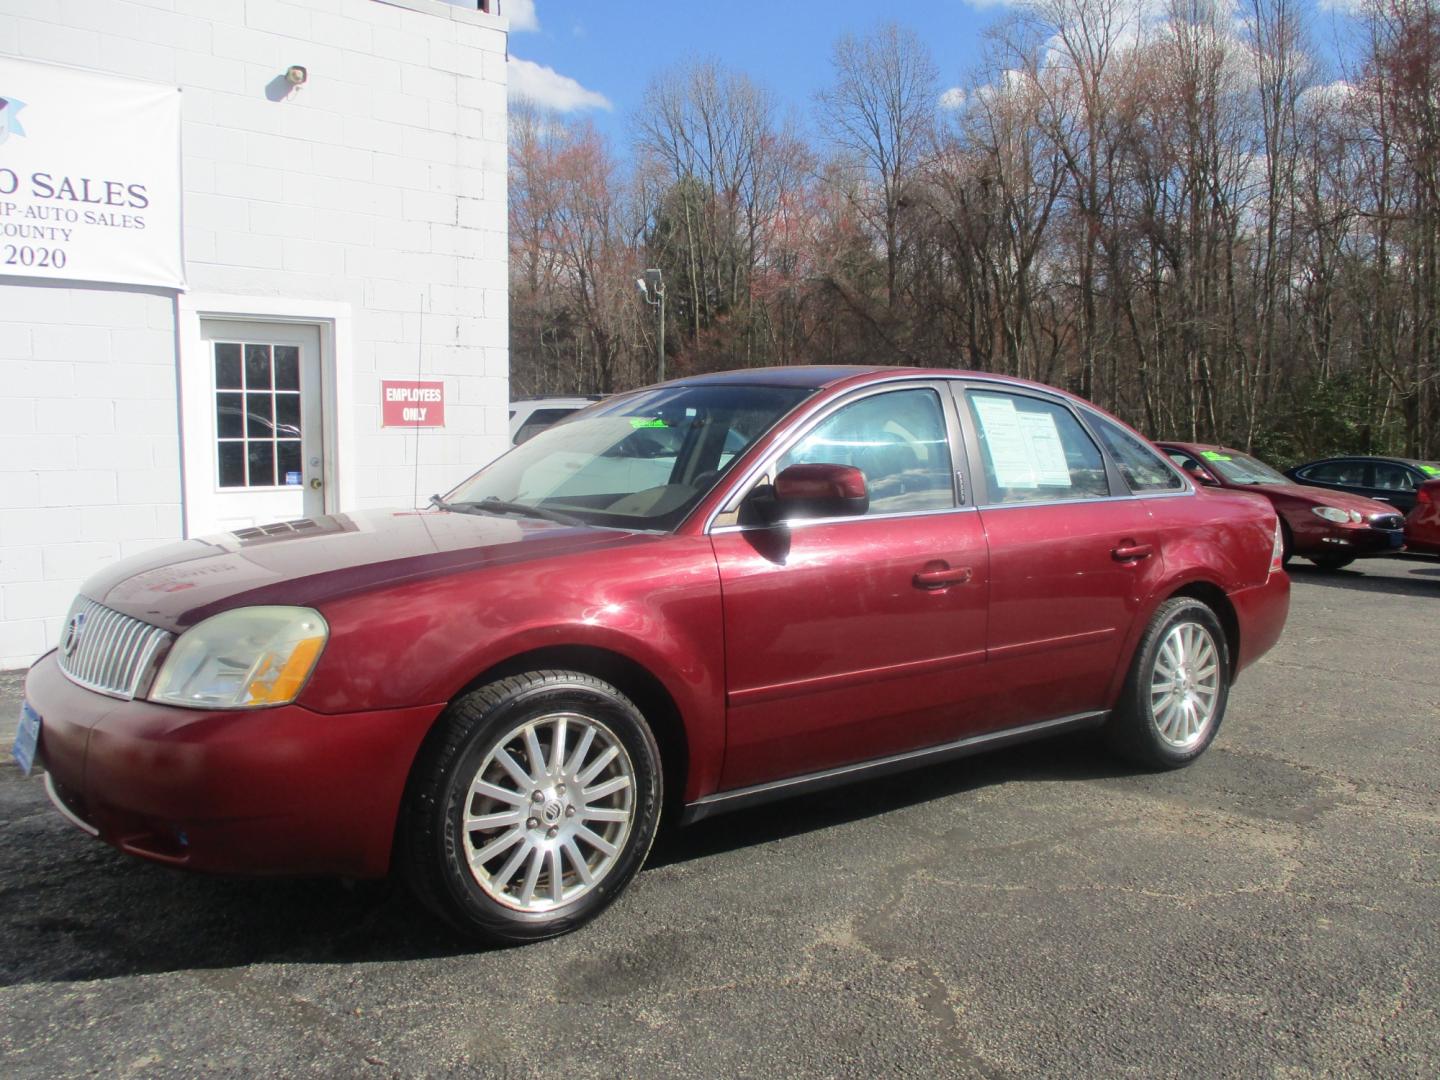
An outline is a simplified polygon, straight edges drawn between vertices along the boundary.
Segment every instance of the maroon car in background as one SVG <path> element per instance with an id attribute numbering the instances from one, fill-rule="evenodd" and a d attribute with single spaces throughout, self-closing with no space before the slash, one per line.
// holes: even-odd
<path id="1" fill-rule="evenodd" d="M 1298 484 L 1251 455 L 1228 447 L 1165 440 L 1156 444 L 1203 485 L 1256 492 L 1272 502 L 1282 522 L 1285 561 L 1298 554 L 1324 569 L 1341 569 L 1360 557 L 1396 554 L 1405 544 L 1404 519 L 1392 506 L 1352 494 Z"/>
<path id="2" fill-rule="evenodd" d="M 1440 479 L 1425 482 L 1416 491 L 1416 504 L 1405 519 L 1405 542 L 1409 550 L 1425 554 L 1440 555 Z"/>
<path id="3" fill-rule="evenodd" d="M 430 907 L 462 931 L 493 941 L 529 941 L 578 927 L 610 903 L 646 859 L 663 807 L 685 820 L 1060 732 L 1099 728 L 1118 751 L 1149 768 L 1176 768 L 1197 759 L 1217 734 L 1234 677 L 1276 643 L 1289 609 L 1280 530 L 1271 504 L 1249 492 L 1198 488 L 1142 437 L 1087 403 L 1046 386 L 950 370 L 783 368 L 699 376 L 606 399 L 512 450 L 425 510 L 342 514 L 190 540 L 107 568 L 83 585 L 58 648 L 30 669 L 15 756 L 27 771 L 38 760 L 56 808 L 79 827 L 132 854 L 168 865 L 218 872 L 403 876 Z"/>

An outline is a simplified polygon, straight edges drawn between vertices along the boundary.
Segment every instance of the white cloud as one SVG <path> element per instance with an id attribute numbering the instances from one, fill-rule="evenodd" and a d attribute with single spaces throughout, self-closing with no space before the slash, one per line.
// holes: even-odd
<path id="1" fill-rule="evenodd" d="M 1322 10 L 1344 15 L 1357 16 L 1363 15 L 1368 5 L 1368 0 L 1318 0 L 1318 7 Z"/>
<path id="2" fill-rule="evenodd" d="M 960 109 L 964 106 L 966 99 L 966 92 L 962 87 L 956 86 L 945 90 L 939 97 L 938 105 L 942 110 L 951 111 Z"/>
<path id="3" fill-rule="evenodd" d="M 551 68 L 510 55 L 508 62 L 508 89 L 510 97 L 526 100 L 542 107 L 564 113 L 593 109 L 612 110 L 614 105 L 604 95 L 586 88 L 574 79 L 560 74 Z"/>
<path id="4" fill-rule="evenodd" d="M 540 29 L 535 8 L 535 0 L 502 0 L 499 12 L 509 19 L 511 32 L 536 32 Z"/>

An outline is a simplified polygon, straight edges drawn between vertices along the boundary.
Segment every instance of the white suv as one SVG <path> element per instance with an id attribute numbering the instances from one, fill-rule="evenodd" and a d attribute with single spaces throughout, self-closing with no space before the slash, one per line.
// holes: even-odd
<path id="1" fill-rule="evenodd" d="M 539 397 L 514 400 L 509 404 L 510 430 L 512 446 L 523 443 L 540 431 L 599 400 L 599 397 Z"/>

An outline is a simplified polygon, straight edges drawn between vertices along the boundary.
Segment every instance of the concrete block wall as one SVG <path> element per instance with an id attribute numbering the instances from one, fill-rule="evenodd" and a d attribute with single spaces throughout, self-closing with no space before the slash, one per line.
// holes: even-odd
<path id="1" fill-rule="evenodd" d="M 351 509 L 404 504 L 448 487 L 503 450 L 508 426 L 508 332 L 506 180 L 505 20 L 436 0 L 0 0 L 0 55 L 67 64 L 184 88 L 182 133 L 186 264 L 190 293 L 349 304 L 352 334 L 337 347 L 352 374 L 353 400 L 338 403 L 355 432 L 352 460 L 338 462 L 354 481 Z M 176 296 L 168 291 L 104 285 L 65 287 L 0 275 L 0 669 L 24 666 L 57 641 L 64 613 L 81 581 L 106 562 L 183 535 Z M 380 379 L 418 377 L 446 384 L 446 428 L 418 432 L 380 427 Z M 308 68 L 308 84 L 283 96 L 279 79 L 291 64 Z"/>

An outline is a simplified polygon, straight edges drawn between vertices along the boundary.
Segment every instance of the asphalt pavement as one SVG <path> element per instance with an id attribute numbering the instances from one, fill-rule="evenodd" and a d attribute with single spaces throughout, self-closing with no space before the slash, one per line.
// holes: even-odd
<path id="1" fill-rule="evenodd" d="M 1145 774 L 1115 763 L 1088 737 L 1036 744 L 714 820 L 666 836 L 627 893 L 598 923 L 562 939 L 516 949 L 477 952 L 458 945 L 399 891 L 383 884 L 209 879 L 140 863 L 70 827 L 7 758 L 0 774 L 0 1074 L 14 1078 L 104 1075 L 603 1077 L 1417 1076 L 1440 1075 L 1440 559 L 1375 559 L 1331 575 L 1296 564 L 1291 619 L 1281 644 L 1238 682 L 1218 741 L 1198 764 L 1177 773 Z M 0 734 L 8 747 L 21 700 L 19 677 L 0 675 Z"/>

